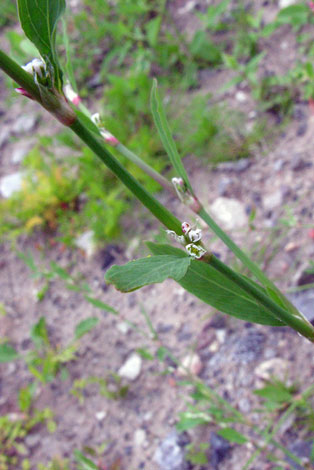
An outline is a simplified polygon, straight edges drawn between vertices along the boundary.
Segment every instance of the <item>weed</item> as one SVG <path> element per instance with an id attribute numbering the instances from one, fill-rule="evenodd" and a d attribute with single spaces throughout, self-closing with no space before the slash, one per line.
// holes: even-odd
<path id="1" fill-rule="evenodd" d="M 65 347 L 53 346 L 49 337 L 48 331 L 45 318 L 41 317 L 37 323 L 32 327 L 30 335 L 35 349 L 29 351 L 25 356 L 20 357 L 12 346 L 5 343 L 0 346 L 0 362 L 8 362 L 19 358 L 23 358 L 30 371 L 37 381 L 45 384 L 51 382 L 59 372 L 66 378 L 67 372 L 63 365 L 75 359 L 77 350 L 79 346 L 79 339 L 95 327 L 99 320 L 95 317 L 91 317 L 78 323 L 75 329 L 73 340 Z"/>
<path id="2" fill-rule="evenodd" d="M 53 415 L 50 409 L 47 408 L 41 411 L 37 410 L 30 411 L 22 410 L 24 412 L 10 413 L 0 417 L 0 446 L 1 450 L 0 461 L 0 470 L 12 470 L 18 468 L 19 464 L 23 466 L 19 468 L 27 470 L 31 468 L 27 458 L 28 452 L 24 442 L 25 437 L 41 424 L 46 424 L 48 431 L 53 432 L 55 431 L 55 424 L 53 420 Z"/>

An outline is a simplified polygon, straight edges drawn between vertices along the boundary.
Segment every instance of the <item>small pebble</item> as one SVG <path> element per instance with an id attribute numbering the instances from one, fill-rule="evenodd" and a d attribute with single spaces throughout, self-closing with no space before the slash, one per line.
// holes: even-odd
<path id="1" fill-rule="evenodd" d="M 182 363 L 177 370 L 178 376 L 183 377 L 188 375 L 189 373 L 193 375 L 198 376 L 203 368 L 203 365 L 201 360 L 199 356 L 195 353 L 191 353 L 185 357 L 182 361 Z"/>
<path id="2" fill-rule="evenodd" d="M 98 421 L 103 421 L 107 414 L 107 412 L 105 411 L 100 411 L 96 413 L 95 416 Z"/>
<path id="3" fill-rule="evenodd" d="M 142 361 L 141 357 L 137 354 L 133 353 L 126 361 L 121 367 L 118 372 L 118 375 L 123 378 L 133 381 L 137 379 L 141 373 Z"/>

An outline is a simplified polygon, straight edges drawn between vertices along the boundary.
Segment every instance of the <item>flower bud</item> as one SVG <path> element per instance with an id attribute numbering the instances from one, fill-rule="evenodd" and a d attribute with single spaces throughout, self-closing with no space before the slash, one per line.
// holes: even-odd
<path id="1" fill-rule="evenodd" d="M 78 94 L 74 91 L 70 83 L 69 82 L 64 85 L 63 90 L 64 94 L 68 100 L 69 101 L 71 102 L 76 106 L 80 105 L 81 99 Z"/>
<path id="2" fill-rule="evenodd" d="M 200 259 L 205 255 L 206 251 L 204 248 L 198 245 L 192 243 L 188 245 L 185 246 L 186 250 L 190 256 L 196 259 Z"/>
<path id="3" fill-rule="evenodd" d="M 15 88 L 15 91 L 20 94 L 31 99 L 34 99 L 30 93 L 26 90 L 25 89 L 20 87 L 21 88 Z"/>
<path id="4" fill-rule="evenodd" d="M 181 226 L 182 227 L 182 231 L 185 235 L 186 234 L 191 230 L 191 227 L 189 223 L 187 222 L 183 222 Z"/>
<path id="5" fill-rule="evenodd" d="M 28 73 L 33 74 L 35 74 L 34 73 L 38 75 L 38 77 L 42 78 L 45 76 L 46 70 L 46 66 L 42 59 L 34 58 L 32 61 L 21 67 Z"/>
<path id="6" fill-rule="evenodd" d="M 120 143 L 119 142 L 117 138 L 110 133 L 110 132 L 105 129 L 101 129 L 101 132 L 100 132 L 106 143 L 107 143 L 112 146 L 115 146 Z"/>

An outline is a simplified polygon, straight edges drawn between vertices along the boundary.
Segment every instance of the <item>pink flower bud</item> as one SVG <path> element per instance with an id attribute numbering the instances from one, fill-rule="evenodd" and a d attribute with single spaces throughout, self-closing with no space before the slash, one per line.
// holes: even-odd
<path id="1" fill-rule="evenodd" d="M 314 11 L 314 1 L 310 1 L 309 3 L 309 7 L 312 11 L 313 13 Z"/>
<path id="2" fill-rule="evenodd" d="M 20 94 L 33 100 L 34 99 L 30 93 L 26 90 L 23 88 L 15 88 L 15 91 Z"/>
<path id="3" fill-rule="evenodd" d="M 184 188 L 184 182 L 182 178 L 180 177 L 173 177 L 172 180 L 172 182 L 175 187 L 179 187 Z"/>
<path id="4" fill-rule="evenodd" d="M 75 92 L 70 84 L 71 83 L 66 83 L 63 88 L 63 91 L 67 99 L 71 102 L 76 106 L 80 105 L 81 99 L 77 93 Z"/>
<path id="5" fill-rule="evenodd" d="M 102 136 L 106 142 L 107 143 L 112 146 L 115 146 L 119 144 L 119 143 L 118 139 L 114 136 L 108 131 L 105 129 L 101 129 L 101 132 L 100 132 Z"/>
<path id="6" fill-rule="evenodd" d="M 185 235 L 186 234 L 191 230 L 191 227 L 189 223 L 185 222 L 183 222 L 181 226 L 182 227 L 182 231 Z"/>

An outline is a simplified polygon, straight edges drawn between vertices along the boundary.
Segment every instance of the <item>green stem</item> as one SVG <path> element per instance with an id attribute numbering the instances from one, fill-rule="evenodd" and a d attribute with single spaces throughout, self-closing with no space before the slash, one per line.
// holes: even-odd
<path id="1" fill-rule="evenodd" d="M 98 139 L 97 136 L 90 132 L 81 122 L 78 117 L 70 127 L 78 136 L 105 164 L 124 184 L 161 223 L 171 230 L 172 230 L 179 234 L 181 230 L 181 224 L 179 220 L 144 188 L 115 158 Z"/>
<path id="2" fill-rule="evenodd" d="M 256 287 L 242 276 L 231 269 L 217 258 L 212 256 L 209 262 L 211 265 L 225 276 L 236 284 L 254 298 L 277 318 L 287 325 L 294 329 L 307 338 L 312 342 L 314 342 L 314 328 L 310 323 L 303 319 L 290 313 L 275 302 L 260 289 Z"/>
<path id="3" fill-rule="evenodd" d="M 0 49 L 0 68 L 33 97 L 37 101 L 41 102 L 41 97 L 40 92 L 38 87 L 35 83 L 32 75 L 27 72 L 17 63 L 8 56 L 2 51 Z"/>
<path id="4" fill-rule="evenodd" d="M 146 163 L 134 153 L 122 144 L 118 143 L 115 147 L 117 150 L 129 160 L 131 161 L 144 171 L 147 174 L 162 186 L 166 190 L 170 192 L 174 195 L 176 195 L 175 191 L 171 183 L 159 173 Z"/>

